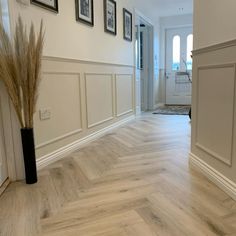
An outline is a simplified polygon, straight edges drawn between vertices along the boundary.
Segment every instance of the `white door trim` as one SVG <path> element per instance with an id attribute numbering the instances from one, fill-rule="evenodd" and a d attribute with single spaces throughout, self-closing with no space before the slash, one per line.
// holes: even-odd
<path id="1" fill-rule="evenodd" d="M 148 110 L 153 110 L 155 109 L 154 105 L 155 107 L 154 88 L 155 90 L 154 83 L 155 76 L 154 63 L 154 23 L 147 17 L 141 12 L 139 10 L 135 9 L 135 13 L 134 22 L 136 23 L 141 21 L 139 20 L 142 20 L 146 22 L 150 28 L 149 33 L 150 31 L 150 53 L 150 57 L 149 61 L 151 62 L 149 68 L 150 72 L 149 72 L 151 76 L 150 77 L 148 83 Z M 136 85 L 135 87 L 140 90 L 139 93 L 141 94 L 140 80 L 139 82 L 136 78 Z M 140 99 L 139 101 L 136 101 L 136 104 L 140 104 L 141 106 L 141 100 L 140 96 L 137 96 L 135 100 Z M 135 48 L 135 43 L 134 46 Z"/>
<path id="2" fill-rule="evenodd" d="M 11 113 L 10 102 L 8 96 L 8 95 L 4 89 L 1 99 L 2 97 L 2 105 L 1 103 L 2 110 L 2 114 L 3 130 L 5 146 L 6 156 L 8 172 L 8 176 L 11 181 L 15 181 L 17 179 L 16 168 L 15 157 L 14 146 L 13 137 L 12 120 Z"/>

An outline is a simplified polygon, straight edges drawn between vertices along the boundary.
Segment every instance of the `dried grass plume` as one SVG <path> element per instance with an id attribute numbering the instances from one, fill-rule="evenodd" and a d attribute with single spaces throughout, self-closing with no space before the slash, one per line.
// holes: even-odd
<path id="1" fill-rule="evenodd" d="M 19 16 L 16 26 L 14 38 L 9 37 L 2 24 L 0 24 L 0 78 L 4 83 L 7 91 L 15 109 L 22 128 L 33 128 L 33 115 L 35 111 L 38 94 L 38 90 L 41 77 L 40 70 L 41 72 L 41 66 L 43 43 L 44 39 L 43 24 L 41 20 L 40 31 L 36 36 L 33 24 L 31 23 L 30 31 L 28 34 L 25 26 L 24 26 L 21 18 Z"/>

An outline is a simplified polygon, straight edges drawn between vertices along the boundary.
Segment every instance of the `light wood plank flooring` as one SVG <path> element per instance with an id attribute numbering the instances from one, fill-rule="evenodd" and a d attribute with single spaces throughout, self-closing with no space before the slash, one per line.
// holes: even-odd
<path id="1" fill-rule="evenodd" d="M 211 236 L 236 235 L 236 203 L 228 196 L 199 173 L 190 168 L 188 162 L 188 156 L 190 145 L 190 124 L 187 116 L 163 116 L 147 114 L 117 129 L 64 159 L 39 172 L 39 181 L 37 185 L 28 186 L 21 182 L 11 184 L 4 194 L 0 198 L 0 236 L 32 236 L 36 235 L 49 236 L 180 236 Z"/>

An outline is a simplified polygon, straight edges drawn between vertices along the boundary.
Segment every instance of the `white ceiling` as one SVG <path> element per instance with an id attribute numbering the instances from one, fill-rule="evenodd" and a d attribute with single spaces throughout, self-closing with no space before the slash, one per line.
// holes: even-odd
<path id="1" fill-rule="evenodd" d="M 193 0 L 135 0 L 135 4 L 137 4 L 137 6 L 142 12 L 142 10 L 146 13 L 153 18 L 159 17 L 172 16 L 178 15 L 191 14 L 193 13 Z"/>

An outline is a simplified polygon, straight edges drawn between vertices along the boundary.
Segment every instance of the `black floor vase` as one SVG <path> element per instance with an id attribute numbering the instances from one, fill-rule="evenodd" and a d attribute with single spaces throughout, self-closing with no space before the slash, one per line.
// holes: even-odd
<path id="1" fill-rule="evenodd" d="M 37 183 L 37 175 L 36 160 L 35 151 L 34 138 L 33 129 L 31 128 L 23 128 L 22 130 L 21 128 L 22 145 L 23 149 L 24 161 L 25 169 L 25 173 L 26 183 L 28 184 L 32 184 Z"/>

